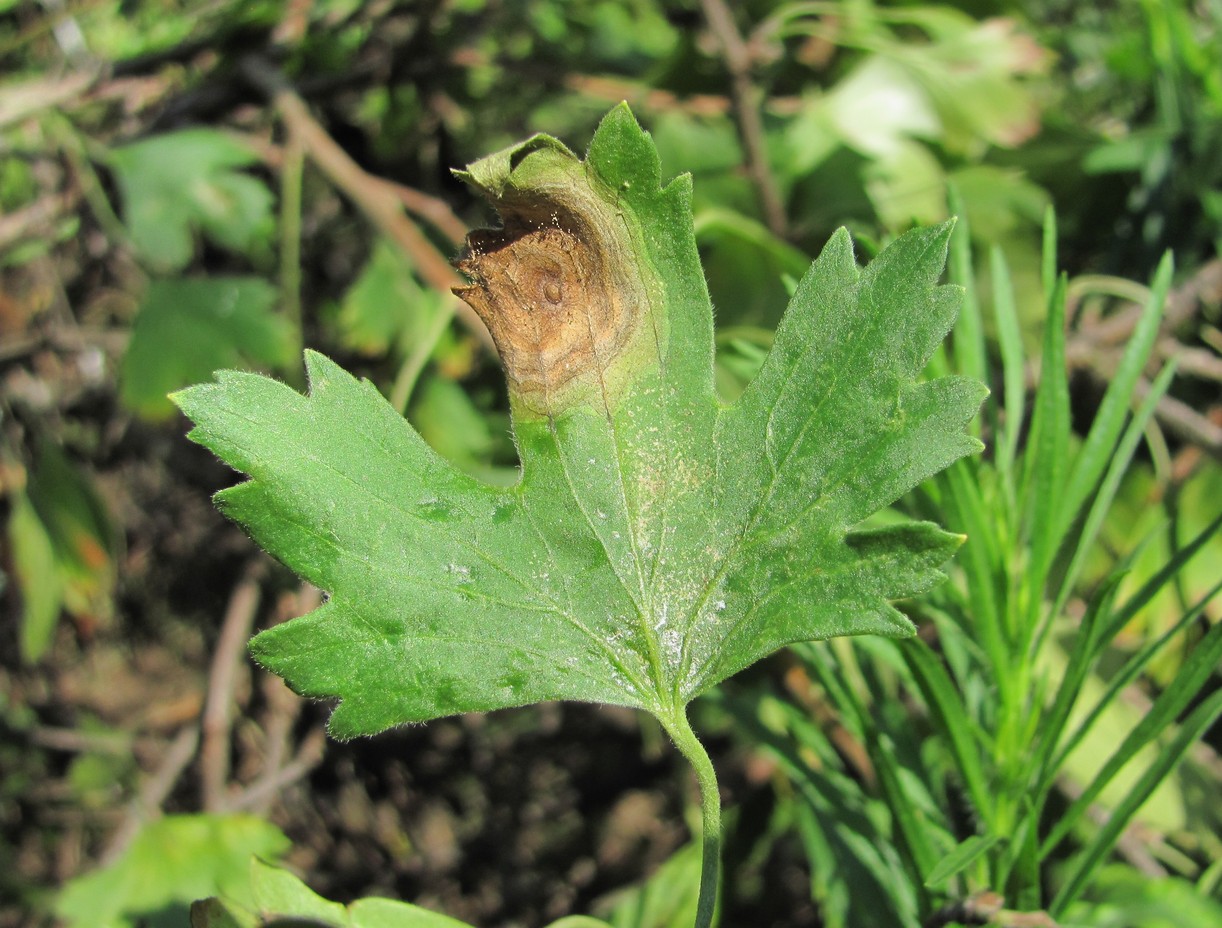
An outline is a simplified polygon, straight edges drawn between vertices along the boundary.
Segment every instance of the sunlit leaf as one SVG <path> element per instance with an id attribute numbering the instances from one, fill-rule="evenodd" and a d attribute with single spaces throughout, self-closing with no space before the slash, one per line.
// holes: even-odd
<path id="1" fill-rule="evenodd" d="M 248 873 L 252 854 L 273 860 L 286 850 L 289 842 L 278 829 L 259 818 L 243 815 L 173 815 L 146 824 L 118 862 L 70 881 L 57 896 L 54 913 L 72 928 L 133 928 L 153 916 L 169 917 L 169 913 L 181 912 L 180 923 L 185 923 L 187 907 L 193 900 L 222 893 L 240 901 L 250 901 Z"/>
<path id="2" fill-rule="evenodd" d="M 506 490 L 479 483 L 445 463 L 377 393 L 317 354 L 308 354 L 309 395 L 262 377 L 228 372 L 175 398 L 197 425 L 192 436 L 253 479 L 218 496 L 218 504 L 288 565 L 331 594 L 321 610 L 263 633 L 251 644 L 256 658 L 304 694 L 342 698 L 331 719 L 331 732 L 344 738 L 449 714 L 567 698 L 642 708 L 674 727 L 692 698 L 787 643 L 850 634 L 910 635 L 913 626 L 888 601 L 930 588 L 962 539 L 923 522 L 857 532 L 857 523 L 980 444 L 963 433 L 985 390 L 963 377 L 916 383 L 924 364 L 953 321 L 959 294 L 939 286 L 950 225 L 907 234 L 861 271 L 846 232 L 837 234 L 800 285 L 760 373 L 733 407 L 721 407 L 713 392 L 712 317 L 695 250 L 686 177 L 661 188 L 656 153 L 625 107 L 604 119 L 584 163 L 551 137 L 540 136 L 472 165 L 464 176 L 500 211 L 505 229 L 474 234 L 463 268 L 474 281 L 462 294 L 486 318 L 506 365 L 522 472 L 519 484 Z"/>

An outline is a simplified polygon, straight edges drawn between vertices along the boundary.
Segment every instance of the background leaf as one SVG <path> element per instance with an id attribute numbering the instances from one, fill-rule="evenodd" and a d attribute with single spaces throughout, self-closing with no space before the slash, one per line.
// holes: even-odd
<path id="1" fill-rule="evenodd" d="M 127 928 L 158 918 L 158 924 L 184 924 L 191 900 L 221 894 L 240 901 L 250 902 L 248 871 L 252 854 L 273 860 L 285 851 L 290 843 L 277 828 L 258 818 L 246 815 L 171 815 L 145 825 L 118 862 L 69 882 L 59 894 L 54 912 L 71 928 Z"/>
<path id="2" fill-rule="evenodd" d="M 111 163 L 123 198 L 124 214 L 131 239 L 140 255 L 157 270 L 168 271 L 182 269 L 194 253 L 194 233 L 202 233 L 218 245 L 246 254 L 267 245 L 273 230 L 272 195 L 264 183 L 238 170 L 255 162 L 255 155 L 244 145 L 223 132 L 210 129 L 190 129 L 149 138 L 111 151 Z"/>
<path id="3" fill-rule="evenodd" d="M 278 294 L 270 284 L 256 277 L 218 277 L 153 280 L 144 296 L 123 361 L 121 395 L 129 406 L 149 418 L 167 417 L 174 409 L 166 395 L 221 368 L 246 366 L 281 367 L 289 362 L 293 341 L 288 323 L 273 312 Z"/>

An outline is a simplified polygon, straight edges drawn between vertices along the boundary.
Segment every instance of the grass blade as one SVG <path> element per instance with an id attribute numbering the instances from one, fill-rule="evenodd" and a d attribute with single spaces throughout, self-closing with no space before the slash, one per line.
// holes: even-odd
<path id="1" fill-rule="evenodd" d="M 1044 716 L 1040 726 L 1039 739 L 1031 764 L 1031 769 L 1038 784 L 1035 791 L 1037 806 L 1042 804 L 1046 791 L 1051 785 L 1058 765 L 1049 763 L 1056 749 L 1074 706 L 1081 692 L 1082 686 L 1099 652 L 1105 616 L 1109 614 L 1124 576 L 1123 571 L 1110 575 L 1090 604 L 1083 618 L 1069 655 L 1069 659 L 1052 706 Z"/>
<path id="2" fill-rule="evenodd" d="M 925 886 L 936 887 L 964 870 L 991 848 L 1004 838 L 1000 834 L 991 834 L 987 836 L 974 835 L 963 841 L 934 867 L 925 880 Z"/>
<path id="3" fill-rule="evenodd" d="M 958 374 L 966 375 L 982 382 L 987 382 L 987 358 L 978 296 L 974 278 L 969 225 L 963 200 L 957 188 L 952 184 L 949 189 L 949 205 L 951 213 L 959 217 L 949 245 L 948 266 L 950 282 L 963 288 L 964 294 L 957 321 L 952 334 L 954 365 Z M 974 420 L 972 428 L 979 433 L 979 420 Z"/>
<path id="4" fill-rule="evenodd" d="M 1008 264 L 1000 247 L 995 245 L 991 250 L 990 263 L 993 286 L 993 309 L 1002 364 L 1002 379 L 1004 395 L 1004 414 L 994 449 L 994 455 L 998 470 L 1004 475 L 1012 474 L 1025 412 L 1025 392 L 1024 351 L 1016 307 L 1014 291 Z"/>
<path id="5" fill-rule="evenodd" d="M 1110 461 L 1134 395 L 1136 386 L 1158 336 L 1163 310 L 1175 266 L 1169 253 L 1160 263 L 1146 304 L 1098 410 L 1086 439 L 1075 459 L 1060 514 L 1062 533 L 1072 523 Z"/>
<path id="6" fill-rule="evenodd" d="M 1143 775 L 1113 812 L 1105 824 L 1076 861 L 1071 874 L 1056 896 L 1048 911 L 1055 919 L 1077 898 L 1103 859 L 1112 849 L 1123 831 L 1148 797 L 1173 770 L 1187 751 L 1209 728 L 1222 712 L 1222 691 L 1217 691 L 1198 706 L 1181 725 L 1173 741 L 1159 752 L 1157 760 Z"/>
<path id="7" fill-rule="evenodd" d="M 1184 662 L 1174 680 L 1155 701 L 1149 712 L 1133 729 L 1084 791 L 1067 809 L 1041 847 L 1041 856 L 1046 857 L 1069 833 L 1084 813 L 1118 772 L 1143 748 L 1174 723 L 1175 719 L 1193 699 L 1222 659 L 1222 623 L 1213 626 Z"/>
<path id="8" fill-rule="evenodd" d="M 1013 855 L 1007 854 L 1006 868 L 1003 872 L 1007 888 L 1006 895 L 1014 900 L 1013 905 L 1021 911 L 1032 911 L 1039 908 L 1041 901 L 1041 882 L 1039 866 L 1038 816 L 1028 807 L 1013 837 L 1015 851 Z"/>
<path id="9" fill-rule="evenodd" d="M 992 519 L 982 499 L 977 474 L 968 463 L 960 461 L 948 468 L 939 478 L 938 483 L 947 490 L 942 505 L 947 525 L 967 536 L 968 541 L 960 550 L 957 559 L 966 576 L 966 587 L 973 629 L 999 676 L 1006 670 L 1009 652 L 1005 638 L 1006 624 L 998 601 L 997 580 L 1004 575 L 997 537 L 996 520 Z"/>
<path id="10" fill-rule="evenodd" d="M 950 749 L 958 771 L 977 811 L 991 828 L 993 805 L 976 741 L 973 735 L 977 728 L 966 715 L 961 698 L 949 676 L 932 650 L 921 639 L 912 639 L 898 645 L 910 668 L 925 701 Z"/>
<path id="11" fill-rule="evenodd" d="M 1027 531 L 1031 552 L 1028 612 L 1028 627 L 1035 628 L 1041 601 L 1040 592 L 1059 543 L 1060 508 L 1065 479 L 1070 427 L 1069 397 L 1065 353 L 1065 280 L 1063 276 L 1058 282 L 1049 305 L 1031 438 L 1024 456 L 1024 474 L 1023 507 L 1027 517 Z"/>
<path id="12" fill-rule="evenodd" d="M 864 746 L 875 773 L 879 790 L 893 818 L 897 842 L 904 865 L 909 871 L 923 907 L 928 901 L 923 885 L 923 876 L 934 864 L 937 856 L 929 842 L 929 822 L 920 820 L 911 791 L 904 788 L 900 768 L 891 739 L 880 731 L 869 709 L 851 685 L 842 679 L 841 664 L 834 659 L 825 645 L 810 643 L 793 648 L 814 681 L 822 686 L 830 701 L 837 709 L 845 726 Z"/>
<path id="13" fill-rule="evenodd" d="M 1158 376 L 1114 451 L 1106 474 L 1098 489 L 1072 551 L 1070 562 L 1059 580 L 1048 620 L 1037 632 L 1034 648 L 1038 650 L 1043 637 L 1051 627 L 1051 619 L 1061 613 L 1083 567 L 1136 451 L 1159 401 L 1171 384 L 1175 371 L 1175 362 L 1168 362 Z M 1110 639 L 1100 638 L 1101 648 Z"/>
<path id="14" fill-rule="evenodd" d="M 874 765 L 881 796 L 892 816 L 897 833 L 897 842 L 903 859 L 913 861 L 917 885 L 928 885 L 928 880 L 921 877 L 935 868 L 936 853 L 928 838 L 930 830 L 928 822 L 922 821 L 899 775 L 899 765 L 889 738 L 882 736 L 867 743 L 870 757 Z M 926 894 L 920 892 L 923 900 Z"/>
<path id="15" fill-rule="evenodd" d="M 1184 565 L 1190 560 L 1209 542 L 1222 526 L 1222 513 L 1187 544 L 1180 548 L 1171 559 L 1132 596 L 1112 619 L 1105 634 L 1105 640 L 1110 641 L 1156 596 L 1163 587 L 1176 578 Z"/>
<path id="16" fill-rule="evenodd" d="M 1184 629 L 1199 618 L 1208 604 L 1222 589 L 1222 581 L 1218 581 L 1191 609 L 1185 612 L 1167 631 L 1131 656 L 1109 682 L 1108 688 L 1088 714 L 1078 725 L 1061 747 L 1051 767 L 1054 772 L 1075 749 L 1110 704 L 1142 671 L 1159 652 Z"/>
<path id="17" fill-rule="evenodd" d="M 1058 266 L 1057 253 L 1058 236 L 1056 214 L 1054 209 L 1050 206 L 1045 211 L 1043 223 L 1043 229 L 1041 263 L 1041 276 L 1045 300 L 1051 303 L 1058 278 L 1057 270 Z"/>

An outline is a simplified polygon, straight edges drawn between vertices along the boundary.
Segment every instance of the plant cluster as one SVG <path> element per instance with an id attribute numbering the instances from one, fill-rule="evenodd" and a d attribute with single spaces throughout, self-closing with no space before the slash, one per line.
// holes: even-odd
<path id="1" fill-rule="evenodd" d="M 991 19 L 937 3 L 605 0 L 69 4 L 0 0 L 0 568 L 5 612 L 0 679 L 0 896 L 0 923 L 243 926 L 296 918 L 329 925 L 543 924 L 645 928 L 769 918 L 788 924 L 1207 925 L 1220 918 L 1218 711 L 1219 430 L 1222 24 L 1215 3 L 993 4 Z M 205 505 L 214 490 L 221 509 L 285 566 L 273 565 Z M 177 403 L 222 462 L 186 444 Z M 560 700 L 536 710 L 445 717 Z M 556 139 L 591 143 L 583 160 Z"/>

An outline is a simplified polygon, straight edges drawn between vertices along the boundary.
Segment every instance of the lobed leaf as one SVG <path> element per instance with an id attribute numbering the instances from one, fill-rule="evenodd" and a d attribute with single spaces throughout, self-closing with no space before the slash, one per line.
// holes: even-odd
<path id="1" fill-rule="evenodd" d="M 953 322 L 960 294 L 939 285 L 951 224 L 909 233 L 860 270 L 847 233 L 838 232 L 801 282 L 759 374 L 732 407 L 714 397 L 712 315 L 693 237 L 688 177 L 661 186 L 658 155 L 625 106 L 604 119 L 583 162 L 550 136 L 539 136 L 471 165 L 461 175 L 501 213 L 502 228 L 473 233 L 460 266 L 472 280 L 461 293 L 485 319 L 505 361 L 522 476 L 510 489 L 484 485 L 444 462 L 376 392 L 319 355 L 307 352 L 308 396 L 260 376 L 228 372 L 175 398 L 197 425 L 191 436 L 251 478 L 216 499 L 261 545 L 330 595 L 326 605 L 310 615 L 262 633 L 251 644 L 255 658 L 307 696 L 340 697 L 330 730 L 343 738 L 444 715 L 565 698 L 645 708 L 667 723 L 695 696 L 787 643 L 850 634 L 909 635 L 913 626 L 889 602 L 930 588 L 962 539 L 923 522 L 862 531 L 858 523 L 980 444 L 963 431 L 987 391 L 967 378 L 915 381 Z"/>
<path id="2" fill-rule="evenodd" d="M 152 281 L 142 299 L 121 368 L 121 396 L 126 405 L 147 418 L 165 418 L 174 412 L 167 395 L 225 366 L 287 367 L 294 359 L 292 328 L 275 310 L 277 290 L 261 278 L 215 276 L 203 278 L 176 278 Z"/>
<path id="3" fill-rule="evenodd" d="M 150 137 L 113 150 L 110 160 L 124 205 L 124 214 L 133 245 L 142 258 L 161 271 L 179 270 L 189 263 L 194 249 L 194 232 L 199 231 L 220 246 L 246 253 L 267 244 L 273 230 L 272 195 L 264 183 L 240 170 L 258 161 L 256 154 L 238 140 L 216 130 L 195 128 Z"/>

